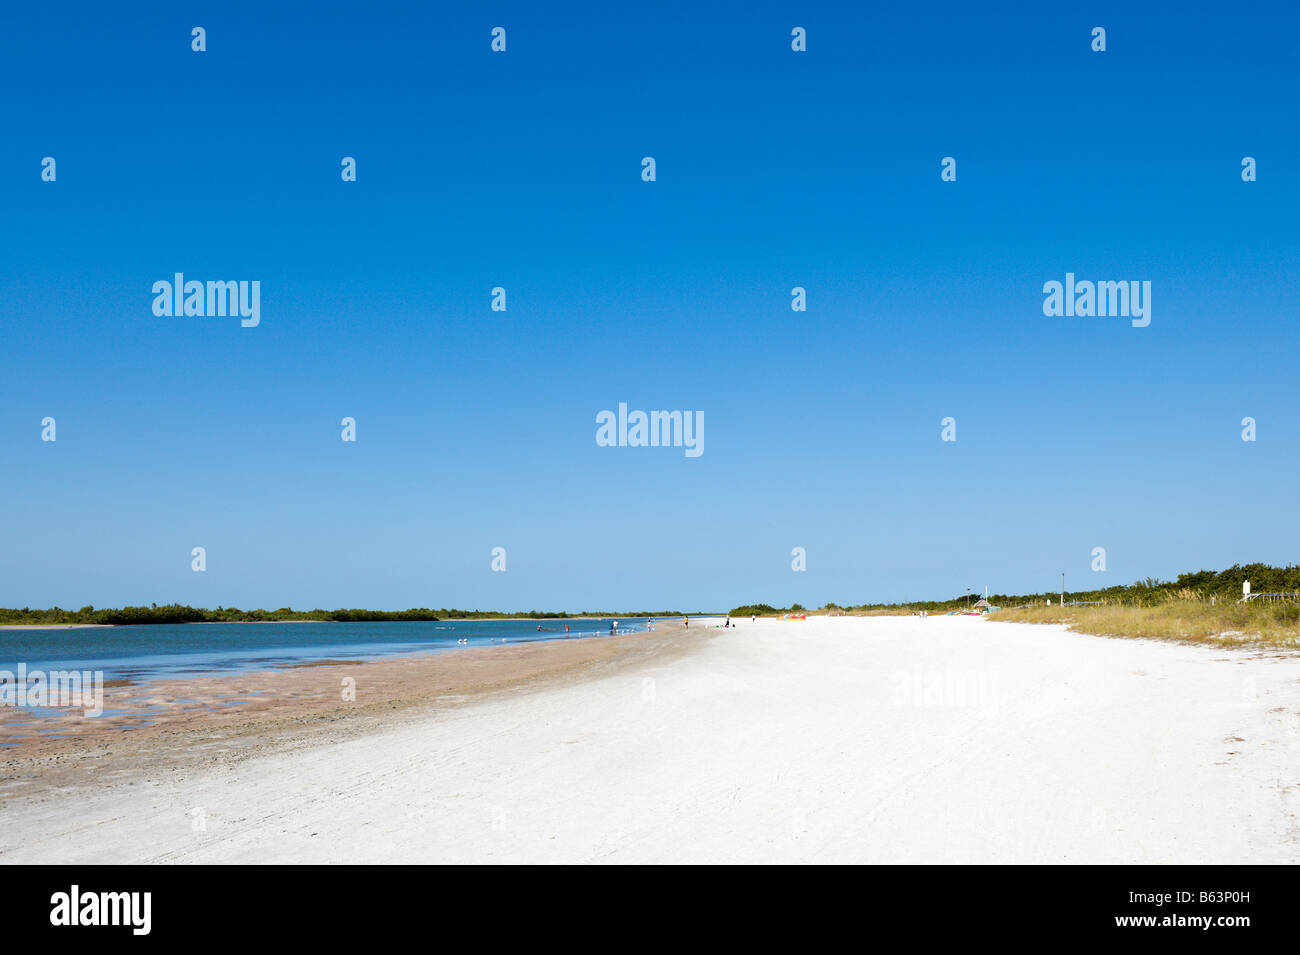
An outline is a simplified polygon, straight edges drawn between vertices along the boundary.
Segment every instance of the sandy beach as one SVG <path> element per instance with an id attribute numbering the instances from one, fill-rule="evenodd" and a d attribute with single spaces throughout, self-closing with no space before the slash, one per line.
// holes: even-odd
<path id="1" fill-rule="evenodd" d="M 935 616 L 741 621 L 734 630 L 666 628 L 654 634 L 462 651 L 423 660 L 307 667 L 170 688 L 193 701 L 249 690 L 237 717 L 200 706 L 147 727 L 54 741 L 24 740 L 6 752 L 0 859 L 7 863 L 114 862 L 817 862 L 1296 863 L 1300 856 L 1300 655 L 1068 634 L 1063 628 Z M 345 668 L 358 680 L 355 704 L 336 700 Z"/>

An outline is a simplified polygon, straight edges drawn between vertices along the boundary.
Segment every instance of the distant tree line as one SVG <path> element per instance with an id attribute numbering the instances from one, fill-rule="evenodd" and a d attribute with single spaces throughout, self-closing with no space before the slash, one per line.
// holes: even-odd
<path id="1" fill-rule="evenodd" d="M 152 605 L 99 609 L 89 605 L 73 611 L 56 607 L 46 609 L 20 608 L 0 608 L 0 625 L 42 625 L 75 624 L 132 625 L 197 623 L 307 621 L 338 622 L 435 621 L 453 619 L 568 619 L 581 616 L 617 616 L 629 617 L 652 616 L 681 616 L 677 611 L 612 613 L 580 613 L 531 611 L 524 613 L 450 609 L 415 608 L 399 611 L 349 609 L 296 611 L 286 607 L 271 611 L 220 607 L 210 610 L 177 604 Z"/>
<path id="2" fill-rule="evenodd" d="M 730 616 L 742 617 L 747 616 L 763 616 L 805 612 L 805 608 L 796 602 L 789 609 L 775 608 L 766 604 L 759 604 L 745 605 L 734 608 L 730 611 Z"/>
<path id="3" fill-rule="evenodd" d="M 1277 567 L 1260 563 L 1233 566 L 1221 571 L 1204 570 L 1181 574 L 1171 582 L 1148 578 L 1131 584 L 1088 590 L 1066 590 L 1065 601 L 1097 601 L 1138 606 L 1156 605 L 1187 592 L 1205 599 L 1235 600 L 1241 598 L 1243 582 L 1249 580 L 1253 593 L 1276 592 L 1300 592 L 1300 565 Z M 820 610 L 845 613 L 899 610 L 945 611 L 961 609 L 981 598 L 979 594 L 964 594 L 944 600 L 840 605 L 828 602 Z M 994 594 L 987 598 L 992 605 L 1004 607 L 1060 600 L 1060 590 L 1018 595 Z M 803 610 L 797 603 L 785 611 L 762 603 L 733 608 L 732 616 L 773 615 Z"/>

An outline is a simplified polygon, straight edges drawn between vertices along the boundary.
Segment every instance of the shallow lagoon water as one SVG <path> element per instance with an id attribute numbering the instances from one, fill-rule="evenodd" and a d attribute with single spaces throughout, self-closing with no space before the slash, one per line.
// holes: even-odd
<path id="1" fill-rule="evenodd" d="M 101 670 L 105 680 L 139 681 L 267 669 L 326 659 L 378 659 L 403 655 L 566 638 L 565 623 L 572 629 L 567 638 L 610 635 L 611 618 L 576 620 L 497 620 L 357 623 L 307 622 L 156 625 L 56 630 L 0 630 L 0 670 L 16 671 L 19 663 L 25 663 L 28 670 Z M 618 634 L 646 631 L 647 618 L 618 618 Z"/>

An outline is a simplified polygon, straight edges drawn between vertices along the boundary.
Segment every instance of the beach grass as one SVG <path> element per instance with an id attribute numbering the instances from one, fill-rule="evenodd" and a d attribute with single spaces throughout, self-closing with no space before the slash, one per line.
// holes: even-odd
<path id="1" fill-rule="evenodd" d="M 1159 602 L 1143 605 L 1116 602 L 1085 606 L 1036 605 L 998 610 L 989 616 L 996 620 L 1010 622 L 1067 624 L 1070 630 L 1104 636 L 1161 639 L 1229 646 L 1300 648 L 1300 600 L 1258 600 L 1245 603 L 1221 599 L 1212 600 L 1187 588 L 1171 594 Z"/>

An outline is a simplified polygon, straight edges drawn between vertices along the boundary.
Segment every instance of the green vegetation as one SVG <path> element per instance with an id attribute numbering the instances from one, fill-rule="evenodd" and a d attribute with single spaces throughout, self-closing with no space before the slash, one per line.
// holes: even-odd
<path id="1" fill-rule="evenodd" d="M 0 625 L 48 625 L 71 624 L 132 625 L 195 623 L 306 621 L 337 622 L 432 621 L 462 619 L 569 619 L 579 617 L 659 617 L 682 616 L 678 611 L 612 613 L 585 612 L 581 613 L 531 611 L 524 613 L 417 608 L 400 611 L 349 609 L 297 611 L 287 607 L 272 611 L 218 607 L 215 611 L 175 604 L 161 606 L 153 604 L 149 606 L 131 606 L 98 610 L 90 605 L 74 611 L 62 609 L 0 608 Z"/>
<path id="2" fill-rule="evenodd" d="M 1234 566 L 1222 571 L 1201 571 L 1183 574 L 1173 581 L 1162 581 L 1150 578 L 1130 585 L 1118 585 L 1100 589 L 1065 592 L 1065 602 L 1092 601 L 1133 606 L 1159 606 L 1187 591 L 1206 601 L 1214 598 L 1215 604 L 1237 601 L 1241 596 L 1243 582 L 1249 579 L 1253 593 L 1278 592 L 1300 592 L 1300 564 L 1280 568 L 1260 563 Z M 940 600 L 895 603 L 825 604 L 818 612 L 862 615 L 885 614 L 909 614 L 917 611 L 942 612 L 965 609 L 980 599 L 981 594 L 971 593 Z M 1045 604 L 1050 598 L 1055 606 L 1060 600 L 1059 589 L 1037 593 L 1016 595 L 992 594 L 987 598 L 992 605 L 1004 608 Z M 734 609 L 732 615 L 770 615 L 791 612 L 763 604 L 754 604 Z"/>
<path id="3" fill-rule="evenodd" d="M 1250 580 L 1252 593 L 1278 592 L 1285 593 L 1300 593 L 1300 565 L 1290 565 L 1280 568 L 1260 563 L 1236 565 L 1222 571 L 1200 571 L 1182 574 L 1172 581 L 1161 581 L 1151 578 L 1129 585 L 1086 591 L 1065 591 L 1065 601 L 1098 601 L 1136 606 L 1157 606 L 1179 597 L 1185 591 L 1206 602 L 1215 597 L 1215 603 L 1234 602 L 1241 598 L 1243 581 Z M 1049 592 L 1019 597 L 1000 596 L 988 598 L 992 604 L 1004 606 L 1032 603 L 1045 603 L 1049 597 L 1059 602 L 1059 592 Z"/>
<path id="4" fill-rule="evenodd" d="M 1300 600 L 1257 600 L 1246 603 L 1231 599 L 1211 599 L 1189 589 L 1173 593 L 1166 593 L 1155 603 L 1126 603 L 1110 602 L 1094 605 L 1065 606 L 1040 604 L 1002 610 L 995 614 L 996 619 L 1011 622 L 1066 624 L 1071 630 L 1105 636 L 1150 638 L 1232 645 L 1261 645 L 1275 647 L 1300 647 Z"/>
<path id="5" fill-rule="evenodd" d="M 439 612 L 421 608 L 394 612 L 342 609 L 330 611 L 323 610 L 297 611 L 287 608 L 271 611 L 219 607 L 214 611 L 178 604 L 162 605 L 153 604 L 149 606 L 131 606 L 98 610 L 90 605 L 74 611 L 56 607 L 44 610 L 27 608 L 0 608 L 0 624 L 50 625 L 55 624 L 89 624 L 132 625 L 231 622 L 424 620 L 433 621 L 441 619 Z"/>
<path id="6" fill-rule="evenodd" d="M 787 609 L 775 608 L 766 604 L 760 604 L 744 605 L 730 610 L 730 616 L 740 617 L 751 616 L 763 616 L 780 615 L 788 613 L 799 613 L 806 612 L 804 607 L 796 603 Z"/>
<path id="7" fill-rule="evenodd" d="M 1258 599 L 1241 604 L 1243 582 L 1249 580 L 1253 594 L 1273 593 L 1300 594 L 1300 564 L 1281 567 L 1255 563 L 1233 566 L 1225 570 L 1186 573 L 1169 582 L 1152 579 L 1087 591 L 1065 591 L 1065 606 L 1060 605 L 1060 591 L 1017 595 L 995 594 L 988 597 L 1000 621 L 1065 624 L 1074 630 L 1100 635 L 1287 647 L 1300 645 L 1300 596 L 1280 600 Z M 862 615 L 906 615 L 922 611 L 940 613 L 962 610 L 975 603 L 980 595 L 971 593 L 944 600 L 850 605 L 825 604 L 819 613 Z M 762 603 L 733 609 L 734 616 L 756 615 L 771 616 L 787 612 Z"/>

